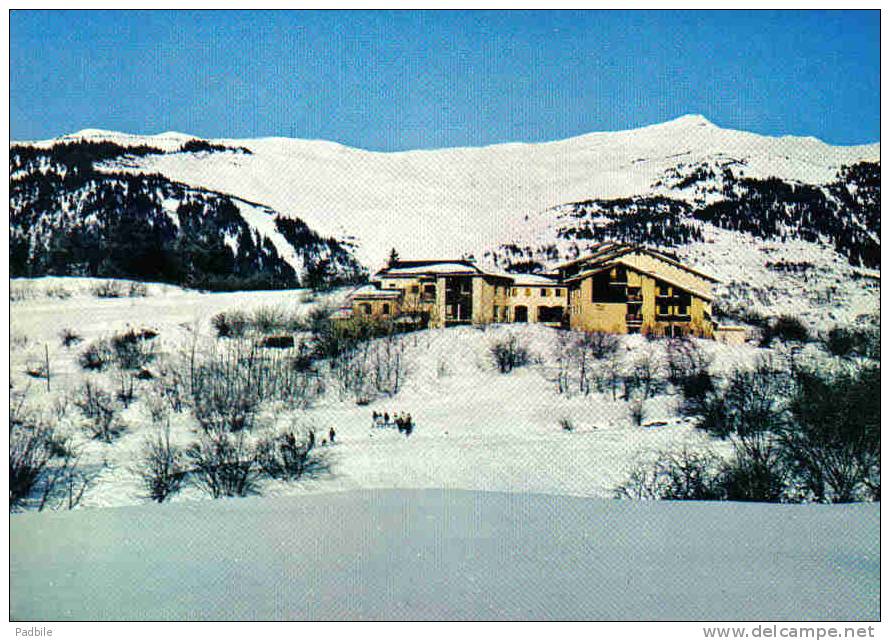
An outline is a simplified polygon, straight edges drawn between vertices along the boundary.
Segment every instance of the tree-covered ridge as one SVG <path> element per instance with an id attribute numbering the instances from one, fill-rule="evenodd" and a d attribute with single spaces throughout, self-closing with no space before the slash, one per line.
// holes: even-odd
<path id="1" fill-rule="evenodd" d="M 703 240 L 701 222 L 723 229 L 744 232 L 761 239 L 784 241 L 793 240 L 826 243 L 856 267 L 880 268 L 880 163 L 862 162 L 839 170 L 835 180 L 824 186 L 793 183 L 774 178 L 760 179 L 736 176 L 732 171 L 736 161 L 728 160 L 714 167 L 699 165 L 686 167 L 687 173 L 673 171 L 660 184 L 670 189 L 694 189 L 697 195 L 720 194 L 720 200 L 698 198 L 692 203 L 666 196 L 590 200 L 562 205 L 551 210 L 557 242 L 523 246 L 505 244 L 487 255 L 505 268 L 536 272 L 546 264 L 577 257 L 590 246 L 607 240 L 667 247 L 683 246 Z"/>
<path id="2" fill-rule="evenodd" d="M 10 151 L 10 269 L 12 276 L 68 275 L 141 278 L 210 289 L 286 288 L 300 286 L 302 276 L 280 255 L 274 243 L 251 226 L 242 215 L 236 200 L 226 195 L 192 188 L 155 174 L 135 174 L 95 168 L 98 162 L 158 151 L 148 147 L 123 147 L 114 143 L 62 143 L 46 149 L 17 144 Z M 348 265 L 352 274 L 362 271 L 350 252 L 332 239 L 322 239 L 307 229 L 293 246 L 307 273 L 319 262 L 336 255 L 337 265 Z"/>

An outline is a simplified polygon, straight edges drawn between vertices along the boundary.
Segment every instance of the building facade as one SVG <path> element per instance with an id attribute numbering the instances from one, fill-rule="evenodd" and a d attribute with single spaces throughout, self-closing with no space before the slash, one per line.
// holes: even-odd
<path id="1" fill-rule="evenodd" d="M 559 266 L 547 274 L 512 274 L 483 268 L 469 260 L 395 261 L 374 275 L 370 284 L 353 292 L 341 316 L 406 322 L 425 327 L 444 327 L 463 324 L 518 323 L 538 323 L 590 332 L 639 333 L 671 336 L 690 335 L 713 338 L 716 324 L 711 320 L 712 286 L 717 280 L 683 264 L 673 256 L 640 246 L 603 242 L 585 256 Z"/>

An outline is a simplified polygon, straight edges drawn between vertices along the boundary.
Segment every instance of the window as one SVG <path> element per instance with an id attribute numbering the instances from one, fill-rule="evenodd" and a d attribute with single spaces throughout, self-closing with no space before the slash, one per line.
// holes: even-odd
<path id="1" fill-rule="evenodd" d="M 424 295 L 430 297 L 434 297 L 436 294 L 436 284 L 425 284 L 424 287 Z"/>
<path id="2" fill-rule="evenodd" d="M 538 322 L 546 323 L 550 322 L 551 323 L 561 322 L 563 315 L 563 307 L 556 307 L 538 306 Z"/>
<path id="3" fill-rule="evenodd" d="M 666 304 L 659 304 L 658 307 L 658 314 L 661 315 L 667 315 L 671 312 L 669 312 L 670 306 Z"/>
<path id="4" fill-rule="evenodd" d="M 517 288 L 512 288 L 511 293 L 512 296 L 517 296 Z"/>
<path id="5" fill-rule="evenodd" d="M 556 296 L 559 297 L 563 297 L 564 295 L 564 290 L 557 288 L 555 291 Z"/>
<path id="6" fill-rule="evenodd" d="M 542 297 L 546 297 L 549 296 L 549 290 L 546 288 L 542 288 L 540 291 Z"/>
<path id="7" fill-rule="evenodd" d="M 494 305 L 493 312 L 493 318 L 494 322 L 499 320 L 500 312 L 500 308 L 498 305 Z"/>
<path id="8" fill-rule="evenodd" d="M 670 296 L 670 286 L 666 283 L 658 281 L 657 286 L 657 294 L 660 296 Z"/>
<path id="9" fill-rule="evenodd" d="M 528 288 L 526 288 L 525 291 L 525 296 L 527 297 L 531 296 L 531 290 Z"/>
<path id="10" fill-rule="evenodd" d="M 372 307 L 370 303 L 364 303 L 360 305 L 360 307 L 361 313 L 369 315 L 372 313 Z"/>
<path id="11" fill-rule="evenodd" d="M 625 302 L 625 287 L 612 286 L 608 271 L 605 271 L 595 274 L 591 278 L 591 302 L 596 303 L 620 303 Z"/>
<path id="12" fill-rule="evenodd" d="M 383 303 L 382 306 L 382 314 L 385 315 L 389 315 L 390 313 L 390 304 L 388 303 Z"/>
<path id="13" fill-rule="evenodd" d="M 415 293 L 414 294 L 418 293 L 419 289 L 419 286 L 417 285 L 411 285 L 410 288 L 411 293 Z"/>

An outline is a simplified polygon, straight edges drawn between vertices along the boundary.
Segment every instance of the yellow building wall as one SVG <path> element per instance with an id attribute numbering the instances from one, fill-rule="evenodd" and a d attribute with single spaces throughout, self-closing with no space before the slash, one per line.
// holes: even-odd
<path id="1" fill-rule="evenodd" d="M 628 306 L 624 303 L 592 303 L 592 278 L 586 278 L 581 281 L 572 298 L 575 312 L 571 313 L 570 325 L 573 330 L 592 332 L 627 333 L 625 318 Z"/>
<path id="2" fill-rule="evenodd" d="M 352 301 L 352 307 L 353 315 L 357 317 L 368 318 L 372 318 L 376 320 L 380 320 L 393 317 L 399 314 L 401 310 L 398 299 L 383 300 L 377 299 L 367 299 L 357 298 Z M 364 311 L 365 305 L 371 305 L 371 310 L 370 314 Z M 384 313 L 384 305 L 389 304 L 389 313 Z"/>
<path id="3" fill-rule="evenodd" d="M 539 322 L 538 315 L 539 306 L 556 307 L 563 307 L 564 315 L 569 304 L 568 297 L 568 289 L 565 285 L 511 285 L 508 289 L 509 321 L 515 321 L 515 306 L 525 306 L 528 311 L 528 322 Z M 541 296 L 541 289 L 548 290 L 549 296 Z M 562 291 L 563 296 L 557 296 L 557 290 Z"/>
<path id="4" fill-rule="evenodd" d="M 473 324 L 488 324 L 496 322 L 502 322 L 506 317 L 506 311 L 509 301 L 509 282 L 505 280 L 482 277 L 473 277 L 472 299 L 473 311 L 472 320 Z M 498 307 L 499 317 L 495 317 L 495 306 Z"/>
<path id="5" fill-rule="evenodd" d="M 634 267 L 642 271 L 660 275 L 682 287 L 703 293 L 710 296 L 712 292 L 711 282 L 681 268 L 646 254 L 636 253 L 623 256 L 618 261 L 630 267 Z"/>

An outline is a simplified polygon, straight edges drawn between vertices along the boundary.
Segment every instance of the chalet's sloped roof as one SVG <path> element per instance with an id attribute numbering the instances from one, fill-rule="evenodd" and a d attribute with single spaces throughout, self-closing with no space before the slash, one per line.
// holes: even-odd
<path id="1" fill-rule="evenodd" d="M 555 286 L 561 284 L 557 277 L 541 274 L 507 274 L 514 280 L 514 284 L 518 286 L 524 285 L 541 286 Z"/>
<path id="2" fill-rule="evenodd" d="M 640 245 L 606 242 L 594 246 L 591 253 L 560 265 L 555 269 L 562 271 L 570 267 L 578 265 L 585 267 L 582 273 L 592 273 L 601 271 L 600 267 L 614 262 L 625 255 L 637 252 L 644 253 L 711 282 L 720 282 L 716 278 L 690 267 L 679 261 L 676 256 Z M 566 280 L 576 280 L 577 275 Z"/>
<path id="3" fill-rule="evenodd" d="M 448 260 L 417 260 L 405 261 L 399 260 L 380 270 L 374 276 L 375 280 L 386 277 L 412 277 L 428 275 L 433 276 L 475 276 L 479 275 L 513 279 L 514 275 L 499 270 L 478 265 L 475 261 L 460 259 L 450 259 Z"/>
<path id="4" fill-rule="evenodd" d="M 350 299 L 395 299 L 400 298 L 402 294 L 402 290 L 398 289 L 381 289 L 371 285 L 365 285 L 354 290 L 349 296 Z"/>
<path id="5" fill-rule="evenodd" d="M 585 270 L 563 281 L 565 283 L 571 283 L 594 275 L 610 269 L 614 266 L 621 264 L 639 273 L 649 276 L 658 280 L 663 281 L 705 300 L 710 301 L 714 300 L 713 294 L 695 287 L 691 286 L 663 273 L 658 273 L 643 269 L 635 265 L 626 264 L 621 262 L 620 257 L 616 260 L 598 264 L 595 268 Z"/>
<path id="6" fill-rule="evenodd" d="M 376 272 L 375 277 L 406 277 L 429 274 L 434 275 L 472 275 L 481 274 L 482 270 L 469 260 L 417 260 L 405 261 L 399 260 Z"/>

